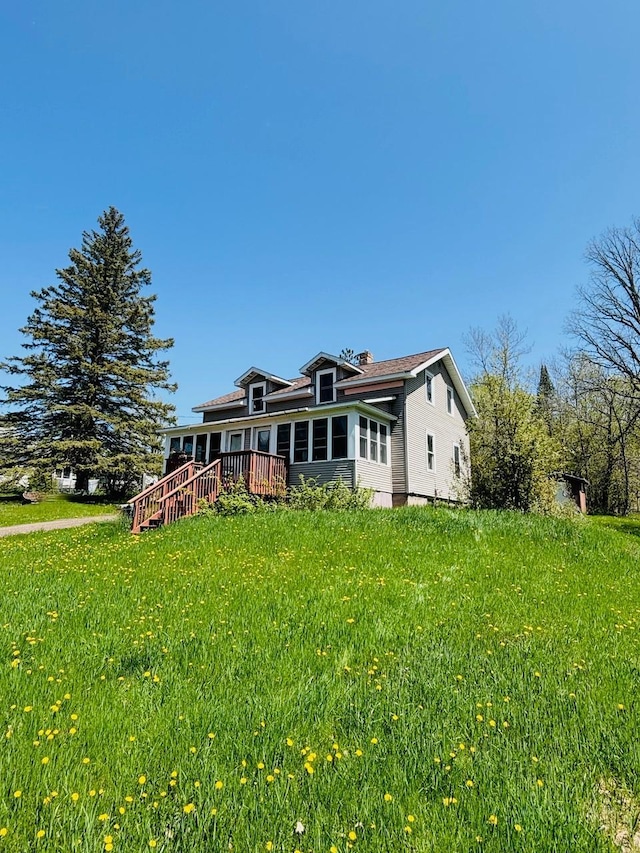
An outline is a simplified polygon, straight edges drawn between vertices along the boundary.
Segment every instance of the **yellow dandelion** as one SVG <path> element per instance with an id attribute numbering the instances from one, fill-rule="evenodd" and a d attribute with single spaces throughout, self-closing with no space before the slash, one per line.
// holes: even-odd
<path id="1" fill-rule="evenodd" d="M 468 779 L 465 784 L 467 786 L 465 787 L 471 788 L 475 785 L 474 784 L 473 780 Z"/>
<path id="2" fill-rule="evenodd" d="M 6 826 L 0 828 L 0 837 L 5 837 L 8 833 L 8 829 Z"/>
<path id="3" fill-rule="evenodd" d="M 519 824 L 515 824 L 514 828 L 516 832 L 521 832 L 522 830 L 522 826 Z"/>
<path id="4" fill-rule="evenodd" d="M 190 814 L 195 810 L 195 806 L 193 803 L 189 803 L 185 805 L 184 804 L 183 811 L 185 814 Z"/>
<path id="5" fill-rule="evenodd" d="M 149 840 L 148 845 L 151 848 L 155 848 L 157 845 L 157 840 L 152 838 L 152 839 Z"/>
<path id="6" fill-rule="evenodd" d="M 243 785 L 244 785 L 248 782 L 247 777 L 241 777 L 240 780 L 240 784 Z"/>
<path id="7" fill-rule="evenodd" d="M 98 816 L 98 820 L 102 822 L 109 820 L 110 815 L 106 813 L 103 813 Z"/>
<path id="8" fill-rule="evenodd" d="M 353 830 L 349 832 L 348 835 L 349 840 L 354 841 L 357 839 L 357 835 L 355 831 L 353 831 Z"/>
<path id="9" fill-rule="evenodd" d="M 80 796 L 78 792 L 73 792 L 70 797 L 71 799 L 74 803 L 78 801 Z"/>
<path id="10" fill-rule="evenodd" d="M 498 824 L 498 820 L 497 815 L 493 814 L 488 818 L 488 823 L 493 826 L 495 826 Z"/>
<path id="11" fill-rule="evenodd" d="M 36 836 L 37 839 L 42 839 L 45 835 L 45 830 L 41 829 L 37 831 Z"/>
<path id="12" fill-rule="evenodd" d="M 50 758 L 46 756 L 41 759 L 41 763 L 44 765 L 48 764 L 50 760 Z"/>
<path id="13" fill-rule="evenodd" d="M 140 775 L 138 779 L 138 783 L 143 786 L 146 782 L 146 776 L 144 775 Z"/>
<path id="14" fill-rule="evenodd" d="M 393 796 L 389 793 L 385 793 L 384 796 L 384 801 L 388 803 L 392 802 L 393 798 Z"/>
<path id="15" fill-rule="evenodd" d="M 415 820 L 415 816 L 411 814 L 410 813 L 407 817 L 407 821 L 412 824 Z"/>
<path id="16" fill-rule="evenodd" d="M 22 791 L 20 790 L 16 790 L 14 793 L 14 798 L 20 798 L 22 795 Z"/>
<path id="17" fill-rule="evenodd" d="M 307 772 L 309 775 L 313 775 L 314 771 L 313 765 L 309 762 L 305 762 L 304 767 L 304 768 Z"/>
<path id="18" fill-rule="evenodd" d="M 271 783 L 274 782 L 275 778 L 275 776 L 271 774 L 270 774 L 266 776 L 266 779 L 267 783 Z"/>
<path id="19" fill-rule="evenodd" d="M 224 784 L 222 780 L 217 780 L 214 786 L 216 790 L 222 790 L 224 786 Z"/>
<path id="20" fill-rule="evenodd" d="M 374 738 L 371 738 L 370 743 L 376 745 L 374 744 L 378 744 L 379 741 L 378 740 L 376 737 L 372 737 Z"/>
<path id="21" fill-rule="evenodd" d="M 265 849 L 268 851 L 272 851 L 273 849 L 273 842 L 271 841 L 267 841 L 265 845 Z"/>

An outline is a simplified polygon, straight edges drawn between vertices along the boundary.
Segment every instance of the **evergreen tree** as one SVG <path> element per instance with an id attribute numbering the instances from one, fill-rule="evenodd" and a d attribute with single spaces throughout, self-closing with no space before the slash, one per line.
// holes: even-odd
<path id="1" fill-rule="evenodd" d="M 553 436 L 554 426 L 554 414 L 555 388 L 551 379 L 546 364 L 541 365 L 537 391 L 536 402 L 538 413 L 545 425 L 549 436 Z"/>
<path id="2" fill-rule="evenodd" d="M 141 293 L 151 282 L 150 271 L 141 267 L 141 252 L 134 247 L 122 214 L 112 207 L 98 217 L 99 231 L 83 232 L 82 248 L 69 251 L 70 265 L 56 271 L 58 283 L 31 293 L 38 304 L 22 330 L 26 355 L 9 358 L 0 367 L 12 377 L 24 377 L 22 384 L 3 386 L 6 413 L 0 417 L 0 472 L 31 470 L 36 480 L 50 478 L 54 468 L 71 465 L 77 476 L 77 490 L 86 490 L 89 478 L 99 478 L 109 492 L 129 490 L 139 483 L 143 473 L 157 470 L 160 463 L 158 430 L 170 420 L 174 407 L 154 397 L 155 390 L 176 390 L 169 380 L 168 362 L 157 359 L 158 353 L 171 347 L 174 341 L 152 336 L 155 296 Z"/>

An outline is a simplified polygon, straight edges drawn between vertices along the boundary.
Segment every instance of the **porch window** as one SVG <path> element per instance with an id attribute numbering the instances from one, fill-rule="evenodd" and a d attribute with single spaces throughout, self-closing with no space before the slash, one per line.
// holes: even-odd
<path id="1" fill-rule="evenodd" d="M 172 453 L 176 453 L 180 452 L 181 446 L 181 439 L 178 435 L 174 437 L 171 437 L 170 441 L 170 445 L 169 452 Z"/>
<path id="2" fill-rule="evenodd" d="M 322 461 L 327 459 L 328 447 L 328 420 L 325 418 L 321 419 L 317 419 L 313 421 L 313 440 L 312 457 L 313 461 Z"/>
<path id="3" fill-rule="evenodd" d="M 378 460 L 378 424 L 374 421 L 370 421 L 370 461 L 375 462 Z"/>
<path id="4" fill-rule="evenodd" d="M 294 436 L 294 462 L 308 462 L 309 427 L 309 421 L 299 421 L 295 423 Z"/>
<path id="5" fill-rule="evenodd" d="M 317 402 L 320 403 L 335 402 L 335 390 L 334 385 L 336 372 L 334 368 L 330 370 L 317 372 Z"/>
<path id="6" fill-rule="evenodd" d="M 229 448 L 229 452 L 240 452 L 243 448 L 243 432 L 238 432 L 229 434 L 229 442 L 228 444 Z"/>
<path id="7" fill-rule="evenodd" d="M 359 419 L 359 454 L 361 458 L 368 459 L 368 419 L 361 416 Z"/>
<path id="8" fill-rule="evenodd" d="M 385 424 L 380 424 L 379 427 L 380 462 L 383 464 L 387 464 L 388 457 L 387 444 L 387 428 Z"/>
<path id="9" fill-rule="evenodd" d="M 200 463 L 205 463 L 206 453 L 207 434 L 201 434 L 196 437 L 195 458 L 195 462 Z"/>
<path id="10" fill-rule="evenodd" d="M 332 426 L 331 453 L 332 459 L 338 459 L 347 458 L 348 453 L 347 436 L 347 416 L 338 416 L 332 418 Z"/>
<path id="11" fill-rule="evenodd" d="M 284 424 L 278 424 L 277 428 L 276 445 L 276 453 L 289 459 L 291 446 L 291 424 L 288 423 Z"/>
<path id="12" fill-rule="evenodd" d="M 184 436 L 182 450 L 187 456 L 192 456 L 193 452 L 194 436 Z"/>
<path id="13" fill-rule="evenodd" d="M 270 446 L 270 429 L 261 429 L 257 430 L 256 437 L 256 448 L 258 451 L 268 453 Z"/>

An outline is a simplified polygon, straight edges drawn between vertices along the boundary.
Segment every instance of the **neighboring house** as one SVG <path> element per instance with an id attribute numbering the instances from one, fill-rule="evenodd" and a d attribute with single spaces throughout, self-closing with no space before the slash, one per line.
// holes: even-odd
<path id="1" fill-rule="evenodd" d="M 360 485 L 374 490 L 374 505 L 389 506 L 426 502 L 437 498 L 454 501 L 461 499 L 461 481 L 470 455 L 465 420 L 476 415 L 472 402 L 449 349 L 443 348 L 375 363 L 370 352 L 359 353 L 356 364 L 322 351 L 300 368 L 300 376 L 288 380 L 256 367 L 249 368 L 236 381 L 237 390 L 194 407 L 193 411 L 202 415 L 202 423 L 166 429 L 165 472 L 187 458 L 207 465 L 224 453 L 253 450 L 285 457 L 288 463 L 288 481 L 295 486 L 300 476 L 317 478 L 322 483 L 341 479 L 349 486 Z"/>

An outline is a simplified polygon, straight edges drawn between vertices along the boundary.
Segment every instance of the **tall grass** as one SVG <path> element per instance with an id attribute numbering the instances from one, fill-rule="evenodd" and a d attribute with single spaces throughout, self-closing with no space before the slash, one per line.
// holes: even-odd
<path id="1" fill-rule="evenodd" d="M 640 786 L 638 689 L 640 593 L 638 538 L 590 524 L 501 514 L 415 509 L 353 513 L 293 513 L 189 520 L 137 539 L 115 524 L 3 541 L 0 549 L 0 706 L 5 734 L 0 746 L 0 851 L 314 851 L 609 851 L 617 817 L 604 816 L 606 789 L 636 803 Z"/>

